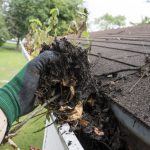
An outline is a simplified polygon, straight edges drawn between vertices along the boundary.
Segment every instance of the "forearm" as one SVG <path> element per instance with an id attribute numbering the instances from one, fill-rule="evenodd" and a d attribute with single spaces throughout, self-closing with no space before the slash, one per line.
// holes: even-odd
<path id="1" fill-rule="evenodd" d="M 5 115 L 1 109 L 0 110 L 0 145 L 5 135 L 5 133 L 7 129 L 7 119 Z"/>

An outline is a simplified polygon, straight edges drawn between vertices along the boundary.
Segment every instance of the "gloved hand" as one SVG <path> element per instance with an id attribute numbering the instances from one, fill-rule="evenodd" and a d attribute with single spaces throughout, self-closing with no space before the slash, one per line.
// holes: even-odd
<path id="1" fill-rule="evenodd" d="M 34 95 L 36 90 L 37 90 L 39 83 L 40 76 L 43 71 L 45 71 L 46 65 L 52 63 L 50 64 L 58 63 L 59 65 L 60 59 L 60 55 L 57 53 L 53 51 L 46 51 L 42 53 L 37 57 L 25 65 L 23 69 L 8 83 L 2 88 L 0 90 L 0 108 L 2 109 L 6 116 L 8 121 L 8 127 L 11 127 L 12 123 L 21 116 L 26 114 L 30 112 L 34 109 L 35 95 Z"/>

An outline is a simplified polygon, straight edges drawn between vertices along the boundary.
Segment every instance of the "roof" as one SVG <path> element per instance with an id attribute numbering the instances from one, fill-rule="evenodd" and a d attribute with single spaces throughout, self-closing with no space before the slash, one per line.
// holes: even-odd
<path id="1" fill-rule="evenodd" d="M 134 70 L 132 71 L 128 71 L 125 69 L 135 69 L 140 67 L 145 64 L 145 55 L 150 53 L 150 25 L 146 25 L 142 26 L 131 27 L 125 28 L 115 29 L 104 31 L 94 32 L 90 33 L 90 38 L 89 38 L 92 43 L 92 47 L 90 59 L 92 62 L 96 62 L 92 68 L 93 74 L 98 75 L 107 74 L 105 73 L 115 72 L 123 69 L 124 71 L 120 72 L 117 77 L 102 80 L 104 85 L 109 80 L 117 80 L 115 79 L 122 76 L 126 76 L 126 78 L 122 78 L 116 82 L 114 87 L 110 95 L 114 101 L 123 107 L 129 112 L 133 114 L 137 118 L 138 118 L 147 125 L 150 126 L 150 77 L 145 77 L 141 79 L 139 74 L 133 74 Z M 82 44 L 86 44 L 89 42 L 83 38 L 77 38 L 76 40 Z M 139 81 L 133 89 L 129 92 L 133 86 L 139 79 Z M 70 39 L 74 39 L 71 36 Z"/>

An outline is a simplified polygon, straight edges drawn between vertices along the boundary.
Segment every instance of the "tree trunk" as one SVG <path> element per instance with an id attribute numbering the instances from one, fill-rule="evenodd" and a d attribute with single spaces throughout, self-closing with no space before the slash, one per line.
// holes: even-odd
<path id="1" fill-rule="evenodd" d="M 17 41 L 16 50 L 20 50 L 19 49 L 20 38 L 18 36 Z"/>

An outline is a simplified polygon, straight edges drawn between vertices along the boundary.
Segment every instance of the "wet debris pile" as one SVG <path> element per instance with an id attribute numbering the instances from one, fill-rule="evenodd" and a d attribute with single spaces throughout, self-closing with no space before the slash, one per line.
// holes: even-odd
<path id="1" fill-rule="evenodd" d="M 105 96 L 101 95 L 100 97 L 95 95 L 92 96 L 92 97 L 88 99 L 83 108 L 84 111 L 82 117 L 83 118 L 78 121 L 78 125 L 74 129 L 77 136 L 85 149 L 86 150 L 128 150 L 128 146 L 125 141 L 124 138 L 125 135 L 124 134 L 120 132 L 117 121 L 112 112 L 110 108 L 110 106 L 108 100 Z"/>
<path id="2" fill-rule="evenodd" d="M 81 47 L 79 47 L 75 46 L 69 42 L 64 38 L 60 40 L 55 40 L 55 42 L 51 45 L 46 45 L 45 42 L 42 46 L 42 53 L 46 50 L 54 51 L 60 55 L 60 61 L 58 62 L 50 62 L 45 69 L 45 72 L 42 73 L 40 80 L 40 86 L 37 91 L 36 93 L 37 101 L 38 104 L 42 104 L 46 102 L 47 100 L 56 95 L 61 95 L 56 100 L 50 103 L 47 107 L 51 113 L 51 109 L 59 119 L 60 120 L 64 121 L 65 120 L 72 121 L 78 119 L 76 118 L 67 118 L 69 117 L 68 113 L 74 113 L 74 109 L 76 109 L 76 107 L 83 107 L 83 101 L 87 99 L 91 94 L 96 92 L 98 93 L 96 82 L 91 73 L 90 69 L 90 65 L 88 61 L 88 56 L 86 48 L 84 51 Z"/>
<path id="3" fill-rule="evenodd" d="M 36 93 L 36 97 L 39 101 L 35 105 L 43 104 L 44 103 L 51 98 L 59 94 L 58 98 L 57 98 L 46 106 L 48 112 L 47 117 L 52 111 L 60 125 L 65 122 L 67 122 L 70 124 L 71 128 L 76 134 L 85 148 L 86 149 L 100 149 L 100 147 L 107 150 L 108 149 L 116 150 L 120 149 L 124 146 L 120 131 L 118 127 L 117 123 L 109 107 L 109 103 L 107 99 L 103 95 L 98 87 L 100 87 L 101 83 L 97 81 L 94 77 L 91 72 L 90 64 L 88 60 L 88 50 L 75 45 L 67 41 L 68 40 L 64 38 L 59 40 L 55 40 L 52 45 L 47 45 L 43 43 L 41 52 L 44 52 L 46 50 L 54 51 L 60 54 L 60 61 L 56 63 L 51 63 L 47 65 L 47 68 L 45 68 L 45 72 L 41 75 L 40 81 L 40 85 Z M 98 147 L 96 148 L 91 145 L 88 147 L 86 147 L 87 143 L 91 143 L 93 141 L 97 143 Z"/>

